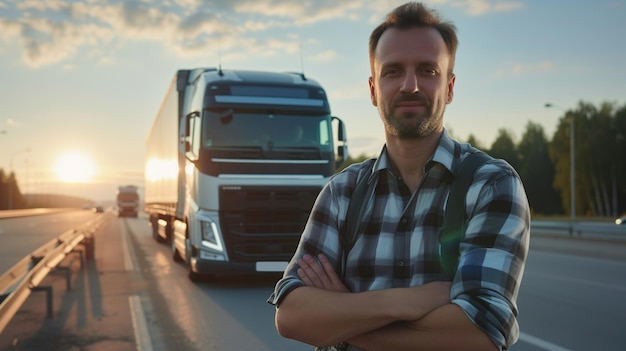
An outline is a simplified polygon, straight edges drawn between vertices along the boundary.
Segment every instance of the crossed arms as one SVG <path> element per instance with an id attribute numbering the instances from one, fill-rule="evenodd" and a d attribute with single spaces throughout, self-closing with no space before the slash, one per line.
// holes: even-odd
<path id="1" fill-rule="evenodd" d="M 344 341 L 365 350 L 498 350 L 487 335 L 472 323 L 459 306 L 450 303 L 450 282 L 433 282 L 417 287 L 388 289 L 355 293 L 350 293 L 342 282 L 325 256 L 319 255 L 319 263 L 308 254 L 298 261 L 298 275 L 305 285 L 290 292 L 281 303 L 276 313 L 276 326 L 282 336 L 315 345 L 331 345 Z"/>

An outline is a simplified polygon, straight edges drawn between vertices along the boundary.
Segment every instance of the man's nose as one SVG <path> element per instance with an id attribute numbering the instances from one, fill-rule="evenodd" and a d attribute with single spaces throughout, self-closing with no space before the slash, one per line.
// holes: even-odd
<path id="1" fill-rule="evenodd" d="M 401 92 L 409 94 L 413 94 L 418 92 L 419 91 L 417 74 L 411 73 L 407 73 L 404 77 L 401 88 Z"/>

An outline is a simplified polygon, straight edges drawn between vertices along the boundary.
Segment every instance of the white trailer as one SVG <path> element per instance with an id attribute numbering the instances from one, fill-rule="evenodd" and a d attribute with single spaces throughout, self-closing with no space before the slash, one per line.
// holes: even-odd
<path id="1" fill-rule="evenodd" d="M 145 210 L 149 215 L 154 239 L 170 243 L 174 259 L 185 262 L 192 280 L 200 276 L 258 272 L 282 272 L 294 252 L 314 201 L 322 187 L 347 155 L 345 128 L 341 119 L 332 116 L 325 91 L 318 83 L 301 74 L 246 71 L 230 71 L 212 68 L 199 68 L 190 70 L 179 70 L 172 81 L 147 138 L 145 174 Z"/>

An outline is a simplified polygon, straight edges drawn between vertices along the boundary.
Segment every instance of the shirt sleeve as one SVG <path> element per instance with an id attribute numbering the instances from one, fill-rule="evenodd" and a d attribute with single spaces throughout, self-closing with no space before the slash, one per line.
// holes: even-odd
<path id="1" fill-rule="evenodd" d="M 340 275 L 342 253 L 339 241 L 338 228 L 343 222 L 339 223 L 339 200 L 347 197 L 341 194 L 344 189 L 345 179 L 350 176 L 340 172 L 325 185 L 316 199 L 295 253 L 288 265 L 282 277 L 277 283 L 267 302 L 273 305 L 278 306 L 287 294 L 293 290 L 304 285 L 297 273 L 298 266 L 297 262 L 303 255 L 308 254 L 314 257 L 322 253 L 327 257 Z"/>
<path id="2" fill-rule="evenodd" d="M 451 302 L 461 307 L 474 324 L 486 333 L 497 346 L 505 349 L 516 342 L 519 336 L 519 328 L 517 320 L 518 309 L 516 303 L 529 246 L 530 211 L 525 191 L 519 177 L 512 167 L 502 160 L 497 160 L 482 166 L 467 194 L 466 211 L 470 218 L 464 238 L 460 244 L 459 264 L 451 287 Z"/>

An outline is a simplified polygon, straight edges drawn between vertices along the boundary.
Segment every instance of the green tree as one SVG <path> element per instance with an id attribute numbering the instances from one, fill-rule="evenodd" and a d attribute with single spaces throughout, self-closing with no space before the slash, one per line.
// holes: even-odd
<path id="1" fill-rule="evenodd" d="M 545 214 L 546 215 L 562 213 L 560 195 L 553 186 L 555 171 L 548 152 L 549 144 L 542 126 L 536 123 L 528 122 L 525 132 L 518 146 L 519 160 L 519 173 L 524 185 L 529 201 L 533 213 Z"/>
<path id="2" fill-rule="evenodd" d="M 2 194 L 6 194 L 2 203 L 3 209 L 17 209 L 25 207 L 25 202 L 19 188 L 15 175 L 12 171 L 8 176 L 2 174 L 3 182 Z"/>
<path id="3" fill-rule="evenodd" d="M 486 149 L 478 139 L 472 134 L 470 134 L 468 138 L 467 143 L 471 144 L 474 147 L 480 150 L 486 150 Z"/>
<path id="4" fill-rule="evenodd" d="M 8 195 L 8 182 L 7 177 L 3 169 L 0 169 L 0 210 L 3 210 L 8 209 L 9 202 Z"/>
<path id="5" fill-rule="evenodd" d="M 586 106 L 587 117 L 584 122 L 586 125 L 586 131 L 584 134 L 585 142 L 582 150 L 584 154 L 581 155 L 583 168 L 581 170 L 584 183 L 582 184 L 585 190 L 586 211 L 598 216 L 610 216 L 615 212 L 612 207 L 611 194 L 614 183 L 613 179 L 614 175 L 614 155 L 610 151 L 615 149 L 615 143 L 616 139 L 614 134 L 612 113 L 613 109 L 613 105 L 608 103 L 603 103 L 598 110 L 592 106 Z"/>
<path id="6" fill-rule="evenodd" d="M 574 124 L 574 151 L 576 215 L 587 214 L 597 216 L 614 216 L 620 211 L 619 200 L 623 195 L 624 150 L 623 135 L 626 135 L 626 125 L 624 108 L 615 113 L 614 104 L 605 102 L 598 108 L 589 103 L 581 101 L 575 110 L 568 110 L 561 119 L 550 146 L 550 156 L 556 168 L 554 187 L 560 191 L 564 208 L 571 212 L 570 169 L 571 165 L 570 154 L 570 130 Z"/>
<path id="7" fill-rule="evenodd" d="M 377 156 L 370 156 L 363 153 L 364 154 L 361 154 L 355 158 L 353 158 L 350 156 L 337 168 L 336 172 L 340 172 L 342 170 L 346 168 L 350 165 L 354 163 L 358 163 L 368 159 L 376 157 Z"/>
<path id="8" fill-rule="evenodd" d="M 515 143 L 513 139 L 512 133 L 505 129 L 499 129 L 498 135 L 496 139 L 491 146 L 491 149 L 489 150 L 489 154 L 494 157 L 506 160 L 512 166 L 517 170 L 519 170 L 519 158 L 517 150 Z"/>
<path id="9" fill-rule="evenodd" d="M 615 216 L 626 212 L 626 104 L 615 112 L 614 116 L 615 146 L 614 144 L 615 149 L 611 152 L 613 156 L 613 164 L 614 168 L 613 177 L 615 184 L 613 196 L 613 204 L 616 211 Z"/>

